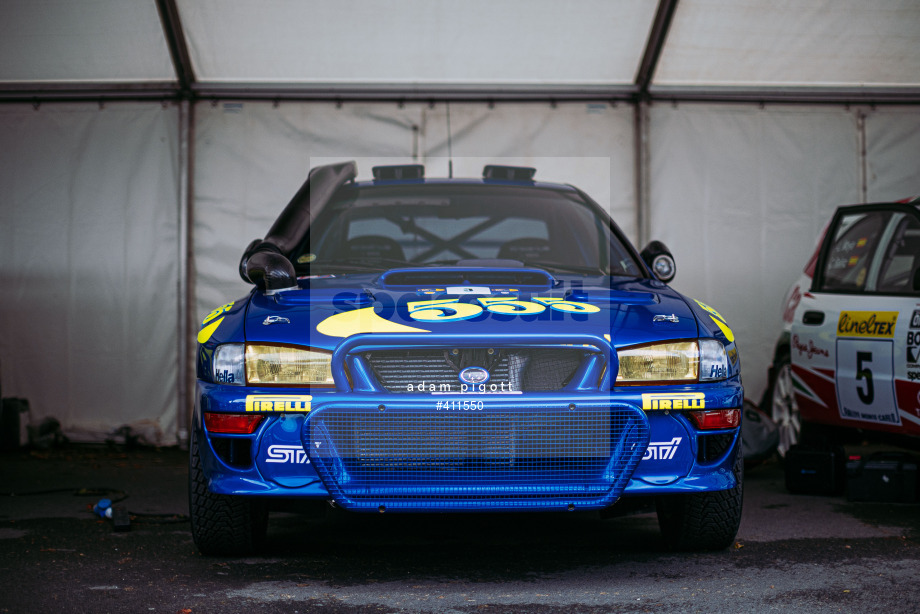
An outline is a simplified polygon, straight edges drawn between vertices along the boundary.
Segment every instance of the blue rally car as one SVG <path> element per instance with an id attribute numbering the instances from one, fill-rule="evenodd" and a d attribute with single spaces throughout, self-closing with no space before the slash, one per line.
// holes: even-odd
<path id="1" fill-rule="evenodd" d="M 240 262 L 240 275 L 255 286 L 250 294 L 208 313 L 198 334 L 197 387 L 190 448 L 190 513 L 193 537 L 202 554 L 237 554 L 255 549 L 266 534 L 269 511 L 296 500 L 326 501 L 348 511 L 382 513 L 606 510 L 652 497 L 666 544 L 675 549 L 722 549 L 734 542 L 742 509 L 742 463 L 739 431 L 743 398 L 739 355 L 731 329 L 717 311 L 666 286 L 676 270 L 669 251 L 657 241 L 638 254 L 607 214 L 583 192 L 571 186 L 537 182 L 531 168 L 487 165 L 481 179 L 427 179 L 421 165 L 374 167 L 372 181 L 357 182 L 354 162 L 315 168 L 264 238 L 251 243 Z"/>

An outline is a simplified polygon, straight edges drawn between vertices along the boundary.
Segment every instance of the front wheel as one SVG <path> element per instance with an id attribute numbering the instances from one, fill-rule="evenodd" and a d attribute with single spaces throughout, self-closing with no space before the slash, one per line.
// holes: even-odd
<path id="1" fill-rule="evenodd" d="M 736 479 L 736 485 L 728 490 L 681 495 L 663 496 L 657 500 L 657 513 L 660 529 L 669 548 L 675 550 L 695 551 L 702 550 L 722 550 L 733 543 L 741 521 L 743 494 L 743 456 L 739 445 L 733 470 Z"/>
<path id="2" fill-rule="evenodd" d="M 777 453 L 784 458 L 789 449 L 800 442 L 802 437 L 802 424 L 798 406 L 794 393 L 790 356 L 787 352 L 781 356 L 777 362 L 776 374 L 770 393 L 770 416 L 777 425 L 779 433 L 779 442 L 777 446 Z"/>
<path id="3" fill-rule="evenodd" d="M 189 480 L 189 498 L 191 529 L 194 541 L 202 554 L 209 555 L 242 555 L 252 553 L 264 540 L 267 530 L 268 512 L 264 503 L 241 497 L 222 495 L 213 493 L 208 489 L 206 477 L 202 469 L 197 432 L 193 430 L 192 441 L 190 447 Z"/>

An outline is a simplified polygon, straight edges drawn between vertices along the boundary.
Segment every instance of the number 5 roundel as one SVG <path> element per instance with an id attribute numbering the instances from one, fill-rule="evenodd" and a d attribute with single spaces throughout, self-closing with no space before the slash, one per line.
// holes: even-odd
<path id="1" fill-rule="evenodd" d="M 854 312 L 842 311 L 837 324 L 836 367 L 836 385 L 840 417 L 846 420 L 857 420 L 896 425 L 901 424 L 894 393 L 893 335 L 898 312 Z"/>

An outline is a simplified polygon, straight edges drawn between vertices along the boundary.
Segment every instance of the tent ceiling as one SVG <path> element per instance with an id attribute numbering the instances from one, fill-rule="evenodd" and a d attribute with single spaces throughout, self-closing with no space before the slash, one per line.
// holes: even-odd
<path id="1" fill-rule="evenodd" d="M 632 81 L 655 10 L 655 3 L 644 0 L 584 0 L 575 4 L 548 0 L 513 1 L 475 0 L 403 0 L 398 3 L 343 0 L 336 2 L 304 2 L 300 0 L 234 0 L 228 4 L 219 0 L 179 1 L 181 17 L 190 44 L 195 72 L 200 82 L 259 82 L 321 84 L 420 84 L 629 85 Z"/>
<path id="2" fill-rule="evenodd" d="M 695 86 L 877 88 L 900 87 L 920 88 L 920 1 L 906 0 L 680 0 L 655 76 L 654 86 Z"/>
<path id="3" fill-rule="evenodd" d="M 378 96 L 382 97 L 559 95 L 630 97 L 648 92 L 661 97 L 740 95 L 806 97 L 818 92 L 875 99 L 920 100 L 920 2 L 909 0 L 575 0 L 402 0 L 387 3 L 371 0 L 4 0 L 0 5 L 0 99 L 110 95 L 232 95 L 265 97 Z"/>
<path id="4" fill-rule="evenodd" d="M 155 3 L 149 0 L 3 0 L 0 4 L 0 82 L 53 83 L 121 83 L 175 81 L 176 77 Z"/>

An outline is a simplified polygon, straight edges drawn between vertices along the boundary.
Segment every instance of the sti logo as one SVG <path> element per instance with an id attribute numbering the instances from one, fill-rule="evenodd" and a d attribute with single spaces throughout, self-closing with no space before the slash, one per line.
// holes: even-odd
<path id="1" fill-rule="evenodd" d="M 310 462 L 303 447 L 299 445 L 271 445 L 267 450 L 267 454 L 266 463 L 272 463 L 310 464 Z"/>
<path id="2" fill-rule="evenodd" d="M 681 437 L 675 437 L 671 440 L 666 442 L 650 442 L 648 447 L 642 460 L 669 460 L 673 459 L 682 439 Z"/>

